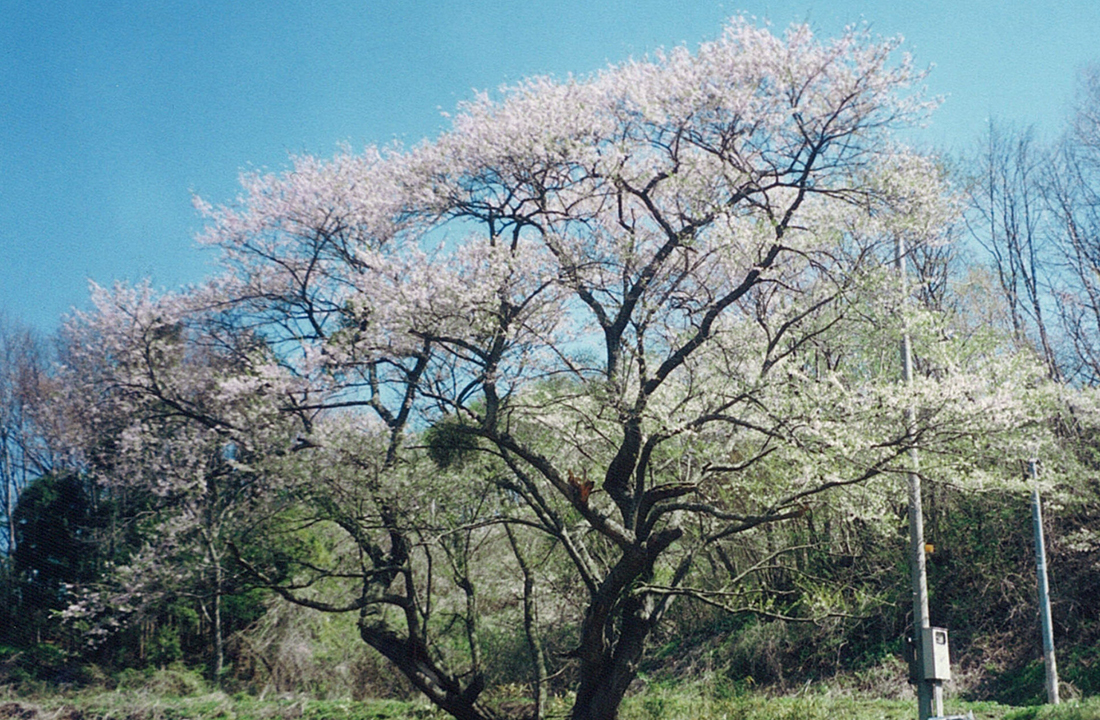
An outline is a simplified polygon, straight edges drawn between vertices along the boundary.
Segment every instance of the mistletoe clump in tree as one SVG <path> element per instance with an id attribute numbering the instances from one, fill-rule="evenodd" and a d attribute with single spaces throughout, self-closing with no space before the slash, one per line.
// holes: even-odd
<path id="1" fill-rule="evenodd" d="M 890 132 L 921 117 L 930 107 L 910 85 L 921 77 L 895 47 L 855 29 L 828 43 L 795 25 L 782 38 L 735 18 L 715 42 L 613 67 L 584 80 L 533 79 L 462 105 L 448 133 L 413 148 L 375 148 L 325 161 L 300 156 L 284 175 L 247 175 L 239 202 L 222 208 L 198 203 L 211 220 L 203 240 L 222 249 L 227 272 L 190 305 L 213 318 L 217 336 L 237 331 L 262 340 L 267 375 L 279 378 L 281 411 L 301 429 L 292 447 L 248 460 L 249 479 L 282 488 L 268 531 L 313 533 L 308 554 L 269 562 L 242 542 L 232 546 L 242 567 L 287 599 L 322 611 L 359 613 L 359 633 L 437 705 L 458 718 L 490 718 L 500 712 L 485 701 L 478 589 L 500 581 L 508 567 L 478 567 L 487 542 L 511 549 L 536 681 L 536 713 L 547 675 L 537 610 L 541 593 L 531 548 L 548 547 L 583 597 L 576 621 L 574 719 L 613 718 L 655 628 L 675 598 L 687 596 L 728 607 L 737 588 L 693 585 L 693 560 L 756 527 L 804 516 L 826 491 L 852 488 L 905 465 L 899 460 L 914 443 L 945 448 L 973 429 L 975 412 L 1011 426 L 1016 407 L 993 387 L 1008 371 L 971 374 L 945 360 L 936 386 L 916 384 L 907 396 L 879 371 L 892 369 L 895 325 L 867 321 L 900 304 L 896 282 L 886 280 L 895 240 L 937 241 L 952 213 L 933 163 L 894 144 Z M 435 644 L 442 616 L 461 619 L 468 643 L 464 659 Z M 230 426 L 180 402 L 173 413 L 220 436 Z M 905 427 L 902 410 L 923 396 L 920 426 Z"/>

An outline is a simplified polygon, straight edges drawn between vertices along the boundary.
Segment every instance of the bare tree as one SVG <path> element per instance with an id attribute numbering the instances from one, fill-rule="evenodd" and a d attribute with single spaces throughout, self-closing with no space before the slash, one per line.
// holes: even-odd
<path id="1" fill-rule="evenodd" d="M 32 479 L 55 469 L 56 459 L 49 440 L 48 427 L 43 426 L 43 413 L 47 412 L 45 400 L 49 385 L 48 372 L 49 356 L 45 344 L 33 330 L 0 315 L 0 510 L 4 515 L 2 542 L 4 550 L 9 555 L 13 552 L 16 533 L 12 524 L 19 495 Z"/>
<path id="2" fill-rule="evenodd" d="M 1083 71 L 1080 80 L 1078 102 L 1072 126 L 1060 142 L 1046 177 L 1046 197 L 1053 219 L 1052 226 L 1061 270 L 1055 294 L 1061 322 L 1073 364 L 1072 376 L 1090 384 L 1100 382 L 1100 251 L 1100 69 L 1094 66 Z"/>
<path id="3" fill-rule="evenodd" d="M 1042 358 L 1052 378 L 1060 378 L 1062 371 L 1046 317 L 1051 310 L 1051 274 L 1057 272 L 1046 236 L 1046 206 L 1043 183 L 1050 160 L 1049 153 L 1037 142 L 1031 129 L 1022 132 L 1006 131 L 991 122 L 984 140 L 984 145 L 974 164 L 974 175 L 969 191 L 970 208 L 969 225 L 971 236 L 988 252 L 1011 323 L 1011 330 L 1019 345 L 1034 349 Z"/>

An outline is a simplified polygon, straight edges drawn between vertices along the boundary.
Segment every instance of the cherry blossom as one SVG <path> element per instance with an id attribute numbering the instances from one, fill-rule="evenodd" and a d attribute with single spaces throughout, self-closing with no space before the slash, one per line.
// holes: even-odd
<path id="1" fill-rule="evenodd" d="M 210 449 L 229 442 L 258 488 L 281 488 L 302 503 L 294 512 L 327 529 L 329 572 L 305 561 L 289 576 L 242 552 L 236 560 L 285 599 L 327 612 L 360 612 L 359 633 L 433 701 L 458 718 L 489 718 L 477 631 L 474 535 L 502 525 L 525 579 L 525 608 L 537 598 L 515 528 L 549 539 L 586 597 L 572 657 L 579 667 L 573 719 L 613 718 L 658 622 L 677 597 L 721 602 L 689 584 L 695 553 L 765 524 L 801 518 L 810 506 L 903 472 L 910 447 L 935 450 L 939 469 L 977 478 L 997 462 L 995 443 L 1039 412 L 1008 390 L 1030 384 L 1034 368 L 950 344 L 935 345 L 948 319 L 913 304 L 892 267 L 895 243 L 947 243 L 958 205 L 933 161 L 897 144 L 893 131 L 921 120 L 934 105 L 920 90 L 921 75 L 893 41 L 854 27 L 834 41 L 821 41 L 800 24 L 780 35 L 735 17 L 715 41 L 626 62 L 584 78 L 533 78 L 463 102 L 440 137 L 411 147 L 344 149 L 333 158 L 294 157 L 285 173 L 246 173 L 238 200 L 221 206 L 195 201 L 209 222 L 200 240 L 222 251 L 224 274 L 199 289 L 158 298 L 146 287 L 93 290 L 96 311 L 73 320 L 75 366 L 89 368 L 87 416 L 116 421 L 120 463 L 102 463 L 114 482 L 146 482 L 158 492 L 198 493 L 209 480 Z M 454 612 L 467 626 L 466 668 L 450 671 L 430 643 L 435 551 L 448 558 Z M 897 340 L 911 331 L 934 371 L 907 388 L 896 382 Z M 431 469 L 432 441 L 455 441 L 442 456 L 475 460 Z M 920 428 L 906 427 L 905 410 L 924 408 Z M 991 438 L 979 454 L 959 451 L 979 436 Z M 338 585 L 344 590 L 331 599 L 314 590 Z M 207 543 L 212 566 L 225 544 Z M 356 549 L 341 556 L 337 536 Z"/>

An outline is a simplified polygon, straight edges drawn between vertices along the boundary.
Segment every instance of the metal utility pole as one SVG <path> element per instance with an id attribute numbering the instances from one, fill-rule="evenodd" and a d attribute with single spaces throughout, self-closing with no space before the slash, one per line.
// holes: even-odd
<path id="1" fill-rule="evenodd" d="M 1029 474 L 1033 483 L 1031 502 L 1036 554 L 1039 601 L 1045 672 L 1045 683 L 1049 704 L 1059 704 L 1060 700 L 1059 693 L 1057 667 L 1054 647 L 1051 614 L 1041 503 L 1038 482 L 1037 459 L 1030 459 L 1028 463 Z"/>
<path id="2" fill-rule="evenodd" d="M 913 600 L 914 635 L 914 650 L 917 668 L 921 668 L 923 664 L 923 644 L 920 640 L 924 631 L 931 627 L 926 570 L 926 553 L 923 527 L 922 496 L 918 453 L 915 447 L 909 449 L 908 494 L 908 516 L 910 540 L 910 559 Z M 933 716 L 943 716 L 943 695 L 941 682 L 925 679 L 923 672 L 918 672 L 915 677 L 918 699 L 918 720 L 927 720 Z M 910 385 L 913 379 L 913 367 L 910 337 L 906 329 L 902 335 L 901 354 L 904 383 Z M 907 291 L 905 260 L 906 251 L 904 240 L 899 236 L 896 243 L 896 265 L 904 297 Z M 910 406 L 905 413 L 907 432 L 911 434 L 916 430 L 916 409 Z"/>

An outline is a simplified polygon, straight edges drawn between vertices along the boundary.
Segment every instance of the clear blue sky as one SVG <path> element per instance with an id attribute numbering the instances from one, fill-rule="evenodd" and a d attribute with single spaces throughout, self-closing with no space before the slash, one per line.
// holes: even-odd
<path id="1" fill-rule="evenodd" d="M 157 286 L 175 288 L 209 274 L 213 258 L 197 250 L 191 240 L 200 223 L 189 200 L 193 191 L 214 202 L 232 199 L 241 168 L 282 169 L 291 153 L 333 154 L 342 142 L 357 148 L 397 137 L 412 143 L 445 127 L 441 114 L 478 89 L 492 89 L 531 74 L 582 74 L 658 48 L 715 38 L 727 17 L 740 12 L 771 21 L 778 31 L 793 21 L 808 21 L 821 35 L 835 35 L 847 23 L 867 21 L 878 35 L 902 34 L 920 66 L 934 65 L 927 86 L 947 98 L 930 127 L 913 136 L 922 146 L 960 150 L 979 136 L 989 117 L 1055 134 L 1072 100 L 1074 74 L 1082 64 L 1100 60 L 1100 3 L 1096 0 L 742 0 L 736 3 L 707 0 L 360 0 L 237 0 L 206 2 L 175 0 L 0 0 L 0 312 L 49 332 L 70 307 L 85 304 L 89 278 L 102 284 L 150 277 Z"/>

